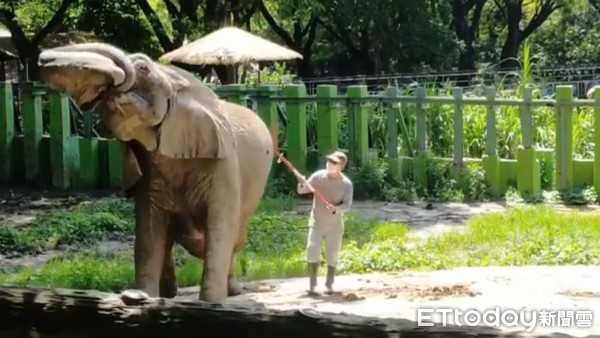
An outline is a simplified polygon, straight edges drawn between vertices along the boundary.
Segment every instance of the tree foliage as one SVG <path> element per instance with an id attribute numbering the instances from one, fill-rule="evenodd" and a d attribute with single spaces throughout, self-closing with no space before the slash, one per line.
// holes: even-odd
<path id="1" fill-rule="evenodd" d="M 530 38 L 535 41 L 534 48 L 546 65 L 593 65 L 598 57 L 595 38 L 600 32 L 594 25 L 600 17 L 600 0 L 509 0 L 430 0 L 426 1 L 400 0 L 363 1 L 355 0 L 136 0 L 4 0 L 0 5 L 0 24 L 10 31 L 13 45 L 25 65 L 36 59 L 48 35 L 75 31 L 94 34 L 97 39 L 114 44 L 128 51 L 141 51 L 155 57 L 179 47 L 186 40 L 191 41 L 225 25 L 238 26 L 295 50 L 305 56 L 294 65 L 302 77 L 335 75 L 372 74 L 395 72 L 410 72 L 426 70 L 447 71 L 452 69 L 472 70 L 489 63 L 508 68 L 518 67 L 515 61 L 524 41 Z"/>

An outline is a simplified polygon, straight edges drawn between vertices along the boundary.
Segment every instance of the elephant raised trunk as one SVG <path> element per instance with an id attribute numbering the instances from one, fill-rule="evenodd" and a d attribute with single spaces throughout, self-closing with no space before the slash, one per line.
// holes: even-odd
<path id="1" fill-rule="evenodd" d="M 110 45 L 99 43 L 83 43 L 81 44 L 69 45 L 56 48 L 54 51 L 75 52 L 85 52 L 96 53 L 109 59 L 116 64 L 117 67 L 121 68 L 125 75 L 124 79 L 119 83 L 115 83 L 116 89 L 122 92 L 128 91 L 133 85 L 136 79 L 136 75 L 133 64 L 123 51 Z"/>
<path id="2" fill-rule="evenodd" d="M 38 60 L 42 80 L 55 89 L 64 92 L 69 93 L 79 106 L 86 110 L 93 108 L 101 100 L 101 96 L 108 90 L 112 89 L 121 92 L 129 91 L 136 82 L 136 76 L 134 65 L 124 52 L 110 45 L 99 43 L 84 43 L 55 48 L 46 50 L 41 53 Z M 83 71 L 86 76 L 81 76 Z"/>

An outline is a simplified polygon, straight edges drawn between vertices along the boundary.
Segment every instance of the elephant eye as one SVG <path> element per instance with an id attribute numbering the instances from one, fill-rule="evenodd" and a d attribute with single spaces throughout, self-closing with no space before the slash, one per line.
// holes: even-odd
<path id="1" fill-rule="evenodd" d="M 145 73 L 148 73 L 149 72 L 149 68 L 146 64 L 142 64 L 138 63 L 136 66 L 137 69 Z"/>

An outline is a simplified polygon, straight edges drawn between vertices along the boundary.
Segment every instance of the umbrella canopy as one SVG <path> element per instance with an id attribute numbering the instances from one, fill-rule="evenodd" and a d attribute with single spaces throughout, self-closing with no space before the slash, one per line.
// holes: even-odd
<path id="1" fill-rule="evenodd" d="M 7 29 L 0 27 L 0 60 L 3 60 L 15 58 L 15 60 L 18 56 L 16 49 L 13 47 L 11 39 L 11 33 Z"/>
<path id="2" fill-rule="evenodd" d="M 302 55 L 292 50 L 279 45 L 238 28 L 234 27 L 224 27 L 205 36 L 193 42 L 186 44 L 179 48 L 161 56 L 160 60 L 164 62 L 176 61 L 181 63 L 202 65 L 207 64 L 232 65 L 251 62 L 284 60 L 297 59 L 302 59 Z"/>

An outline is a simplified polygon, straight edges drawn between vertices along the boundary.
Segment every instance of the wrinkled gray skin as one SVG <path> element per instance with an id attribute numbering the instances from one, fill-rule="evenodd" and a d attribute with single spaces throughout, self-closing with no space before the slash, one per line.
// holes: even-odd
<path id="1" fill-rule="evenodd" d="M 175 270 L 171 254 L 173 243 L 179 243 L 192 255 L 204 261 L 199 299 L 209 301 L 219 301 L 242 292 L 235 276 L 235 255 L 246 243 L 248 222 L 262 198 L 272 164 L 274 144 L 268 128 L 256 113 L 244 107 L 220 100 L 213 91 L 205 87 L 188 72 L 175 67 L 158 64 L 142 54 L 127 55 L 109 44 L 87 43 L 46 50 L 41 53 L 39 60 L 42 79 L 52 87 L 70 95 L 80 107 L 87 109 L 94 108 L 101 113 L 104 122 L 114 135 L 122 141 L 124 157 L 123 187 L 127 196 L 134 198 L 136 219 L 135 242 L 135 289 L 145 291 L 149 296 L 174 297 L 177 292 Z"/>

